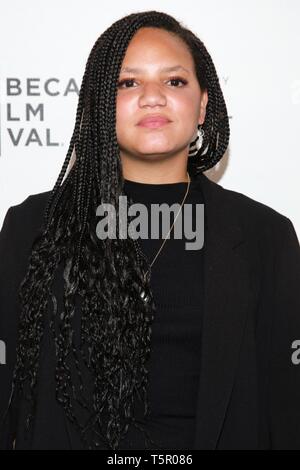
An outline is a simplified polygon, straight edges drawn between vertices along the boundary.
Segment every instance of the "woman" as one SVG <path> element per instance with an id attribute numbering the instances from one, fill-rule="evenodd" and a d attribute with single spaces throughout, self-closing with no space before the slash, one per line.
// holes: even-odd
<path id="1" fill-rule="evenodd" d="M 64 164 L 53 190 L 28 197 L 23 203 L 8 210 L 1 233 L 0 244 L 1 265 L 0 280 L 1 338 L 6 344 L 6 364 L 1 366 L 2 448 L 31 449 L 300 449 L 300 369 L 297 358 L 297 341 L 300 337 L 300 253 L 298 240 L 291 220 L 271 208 L 210 181 L 203 172 L 212 167 L 222 158 L 228 146 L 229 130 L 227 111 L 213 62 L 203 43 L 171 16 L 161 12 L 148 11 L 129 15 L 116 22 L 98 38 L 89 56 L 80 91 L 75 128 Z M 103 202 L 112 204 L 121 220 L 120 194 L 149 208 L 158 203 L 198 206 L 204 204 L 204 246 L 200 249 L 186 250 L 183 239 L 118 237 L 102 239 L 98 235 L 97 207 Z M 75 160 L 65 178 L 73 151 Z M 198 218 L 193 213 L 189 220 L 196 224 Z"/>

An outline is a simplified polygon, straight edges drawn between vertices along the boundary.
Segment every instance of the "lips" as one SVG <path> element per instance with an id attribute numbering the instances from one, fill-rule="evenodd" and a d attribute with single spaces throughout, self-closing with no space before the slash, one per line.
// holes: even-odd
<path id="1" fill-rule="evenodd" d="M 160 126 L 171 122 L 169 119 L 163 116 L 151 116 L 143 118 L 140 122 L 139 120 L 138 126 L 149 127 L 158 127 Z"/>

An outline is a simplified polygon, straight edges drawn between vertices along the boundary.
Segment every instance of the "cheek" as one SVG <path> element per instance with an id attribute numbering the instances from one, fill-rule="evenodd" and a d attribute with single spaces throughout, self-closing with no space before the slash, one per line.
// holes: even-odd
<path id="1" fill-rule="evenodd" d="M 117 97 L 116 106 L 116 113 L 117 125 L 132 121 L 137 113 L 136 108 L 135 100 L 131 98 L 124 96 Z"/>
<path id="2" fill-rule="evenodd" d="M 116 128 L 117 140 L 120 146 L 125 146 L 129 144 L 134 138 L 135 127 L 135 122 L 137 119 L 137 110 L 136 105 L 131 98 L 126 97 L 122 96 L 123 97 L 117 97 L 116 108 Z"/>
<path id="3" fill-rule="evenodd" d="M 172 106 L 175 116 L 182 122 L 186 122 L 186 120 L 190 121 L 194 119 L 197 115 L 199 111 L 199 108 L 197 96 L 190 90 L 186 92 L 179 95 L 181 96 L 174 96 L 172 100 Z"/>
<path id="4" fill-rule="evenodd" d="M 123 101 L 118 99 L 117 101 L 116 108 L 116 126 L 117 130 L 121 128 L 123 123 L 124 117 L 124 107 L 122 102 Z"/>

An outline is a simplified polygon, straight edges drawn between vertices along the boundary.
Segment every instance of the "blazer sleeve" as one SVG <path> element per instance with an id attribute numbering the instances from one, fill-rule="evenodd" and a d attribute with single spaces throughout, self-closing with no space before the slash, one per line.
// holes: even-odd
<path id="1" fill-rule="evenodd" d="M 275 450 L 283 449 L 300 450 L 300 245 L 293 225 L 289 218 L 283 217 L 280 230 L 280 242 L 277 247 L 276 260 L 275 285 L 274 293 L 275 299 L 272 320 L 271 341 L 269 393 L 269 413 L 271 448 Z"/>
<path id="2" fill-rule="evenodd" d="M 21 307 L 19 301 L 18 293 L 21 282 L 25 276 L 31 252 L 33 240 L 37 233 L 37 224 L 40 220 L 35 214 L 40 212 L 32 203 L 33 198 L 30 196 L 20 204 L 9 208 L 5 216 L 2 228 L 0 232 L 0 346 L 1 350 L 0 363 L 0 449 L 10 449 L 13 445 L 14 435 L 15 431 L 11 414 L 6 412 L 11 394 L 13 372 L 16 360 L 16 352 L 18 333 L 18 327 Z"/>
<path id="3" fill-rule="evenodd" d="M 8 406 L 12 382 L 12 377 L 15 360 L 16 347 L 17 325 L 19 314 L 19 306 L 17 300 L 17 279 L 18 261 L 17 256 L 18 252 L 17 245 L 18 230 L 20 231 L 21 227 L 17 227 L 14 212 L 14 208 L 10 207 L 5 216 L 2 229 L 0 233 L 0 338 L 1 344 L 0 371 L 0 449 L 8 449 L 12 448 L 13 441 L 13 430 L 5 412 Z"/>

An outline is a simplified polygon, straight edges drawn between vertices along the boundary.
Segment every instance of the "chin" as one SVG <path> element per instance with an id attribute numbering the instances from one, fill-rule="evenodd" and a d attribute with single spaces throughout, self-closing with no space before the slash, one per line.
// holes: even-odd
<path id="1" fill-rule="evenodd" d="M 139 155 L 161 155 L 170 153 L 173 149 L 169 147 L 163 146 L 145 146 L 141 149 L 137 149 L 135 153 Z"/>

